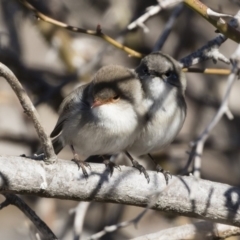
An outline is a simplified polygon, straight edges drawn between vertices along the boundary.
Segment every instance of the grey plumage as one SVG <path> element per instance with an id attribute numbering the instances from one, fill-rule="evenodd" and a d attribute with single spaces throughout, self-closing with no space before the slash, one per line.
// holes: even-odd
<path id="1" fill-rule="evenodd" d="M 156 52 L 149 55 L 142 59 L 141 63 L 134 71 L 117 65 L 112 65 L 101 68 L 96 74 L 91 82 L 76 89 L 68 96 L 64 100 L 60 108 L 60 115 L 57 123 L 51 135 L 55 152 L 58 154 L 65 145 L 72 145 L 73 154 L 80 153 L 84 159 L 92 155 L 115 154 L 121 152 L 126 151 L 132 162 L 135 167 L 144 172 L 145 176 L 149 180 L 146 170 L 134 160 L 131 157 L 128 153 L 138 156 L 161 149 L 171 143 L 180 130 L 184 122 L 186 115 L 186 106 L 184 98 L 184 94 L 186 87 L 186 80 L 178 62 L 169 56 L 160 52 Z"/>
<path id="2" fill-rule="evenodd" d="M 138 131 L 142 113 L 140 102 L 142 101 L 142 91 L 140 83 L 133 72 L 126 68 L 114 65 L 104 67 L 97 72 L 92 82 L 76 89 L 68 96 L 64 100 L 60 108 L 60 116 L 56 125 L 50 136 L 54 138 L 53 143 L 56 154 L 66 145 L 73 145 L 78 151 L 85 158 L 91 155 L 104 154 L 113 154 L 124 150 L 127 146 L 133 142 Z"/>
<path id="3" fill-rule="evenodd" d="M 186 105 L 184 97 L 184 93 L 186 88 L 186 80 L 184 75 L 178 62 L 168 55 L 160 52 L 155 52 L 143 58 L 140 64 L 135 70 L 142 84 L 144 95 L 143 105 L 147 108 L 145 123 L 134 142 L 133 145 L 129 146 L 127 150 L 131 153 L 136 156 L 144 155 L 153 151 L 159 150 L 172 142 L 182 127 L 186 116 Z"/>

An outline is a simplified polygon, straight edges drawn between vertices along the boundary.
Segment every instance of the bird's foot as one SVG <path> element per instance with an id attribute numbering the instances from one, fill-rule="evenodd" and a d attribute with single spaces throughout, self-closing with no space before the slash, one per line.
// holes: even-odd
<path id="1" fill-rule="evenodd" d="M 168 183 L 170 178 L 172 178 L 172 174 L 168 171 L 166 171 L 158 164 L 156 164 L 156 170 L 157 172 L 161 172 L 164 176 L 166 183 L 167 185 Z"/>
<path id="2" fill-rule="evenodd" d="M 86 162 L 81 160 L 74 156 L 74 159 L 71 160 L 76 163 L 78 167 L 78 171 L 81 167 L 84 176 L 87 178 L 88 176 L 88 174 L 85 167 L 88 167 L 91 171 L 91 167 L 90 164 Z"/>
<path id="3" fill-rule="evenodd" d="M 115 168 L 119 170 L 120 172 L 121 170 L 120 166 L 109 160 L 105 159 L 104 162 L 105 166 L 109 169 L 110 173 L 110 176 L 112 176 L 114 169 Z"/>
<path id="4" fill-rule="evenodd" d="M 149 184 L 150 181 L 150 178 L 145 168 L 141 165 L 135 160 L 132 160 L 133 167 L 137 168 L 140 172 L 141 173 L 143 173 Z"/>

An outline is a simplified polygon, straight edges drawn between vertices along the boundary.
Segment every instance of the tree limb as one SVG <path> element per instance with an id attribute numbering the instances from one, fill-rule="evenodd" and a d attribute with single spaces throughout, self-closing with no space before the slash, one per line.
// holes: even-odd
<path id="1" fill-rule="evenodd" d="M 25 158 L 9 156 L 0 156 L 0 193 L 13 193 L 55 198 L 85 201 L 94 201 L 119 203 L 145 207 L 153 200 L 152 209 L 203 219 L 240 226 L 240 211 L 239 207 L 240 201 L 240 188 L 235 187 L 225 184 L 217 183 L 204 180 L 194 181 L 194 177 L 173 177 L 170 181 L 169 185 L 166 190 L 166 183 L 163 175 L 153 171 L 148 171 L 150 178 L 149 185 L 143 175 L 139 173 L 136 169 L 122 166 L 122 172 L 115 171 L 111 178 L 108 171 L 103 164 L 91 164 L 92 169 L 87 180 L 82 173 L 73 162 L 59 159 L 57 163 L 49 165 L 44 164 L 43 162 Z M 193 191 L 194 200 L 189 198 Z"/>
<path id="2" fill-rule="evenodd" d="M 8 67 L 1 63 L 0 64 L 0 76 L 6 79 L 9 84 L 10 85 L 17 96 L 24 110 L 24 111 L 27 115 L 33 122 L 35 128 L 39 138 L 42 145 L 46 160 L 46 162 L 51 163 L 53 163 L 57 158 L 54 151 L 51 140 L 50 139 L 46 133 L 40 122 L 38 114 L 35 108 L 27 94 L 18 80 L 14 74 Z"/>

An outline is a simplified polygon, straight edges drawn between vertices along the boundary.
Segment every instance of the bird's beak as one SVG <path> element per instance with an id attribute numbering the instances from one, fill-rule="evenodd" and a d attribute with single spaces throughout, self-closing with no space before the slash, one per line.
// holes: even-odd
<path id="1" fill-rule="evenodd" d="M 91 106 L 91 108 L 94 108 L 99 106 L 103 104 L 104 104 L 104 103 L 98 100 L 96 100 L 96 102 L 95 100 Z"/>
<path id="2" fill-rule="evenodd" d="M 182 86 L 181 85 L 179 81 L 180 80 L 175 79 L 178 77 L 175 77 L 171 78 L 166 79 L 168 80 L 163 80 L 173 86 L 178 87 Z"/>

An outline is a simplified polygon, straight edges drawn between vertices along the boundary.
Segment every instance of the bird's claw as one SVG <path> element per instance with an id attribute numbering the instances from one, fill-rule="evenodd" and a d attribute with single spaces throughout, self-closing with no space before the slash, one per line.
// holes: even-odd
<path id="1" fill-rule="evenodd" d="M 110 173 L 110 176 L 112 176 L 114 169 L 115 168 L 119 170 L 120 172 L 121 170 L 120 166 L 109 160 L 104 160 L 104 162 L 105 166 L 109 169 Z"/>
<path id="2" fill-rule="evenodd" d="M 156 170 L 159 174 L 160 171 L 164 176 L 166 183 L 167 185 L 168 183 L 170 178 L 172 178 L 172 174 L 168 171 L 165 171 L 158 163 L 156 166 Z"/>
<path id="3" fill-rule="evenodd" d="M 140 173 L 143 173 L 149 184 L 150 180 L 150 178 L 145 168 L 136 161 L 134 160 L 131 162 L 133 163 L 133 167 L 134 167 L 140 171 Z"/>
<path id="4" fill-rule="evenodd" d="M 85 167 L 88 167 L 91 171 L 91 167 L 90 164 L 81 160 L 77 159 L 76 160 L 75 158 L 71 160 L 76 163 L 78 167 L 78 169 L 79 171 L 81 167 L 83 174 L 86 178 L 88 178 L 88 174 Z"/>

